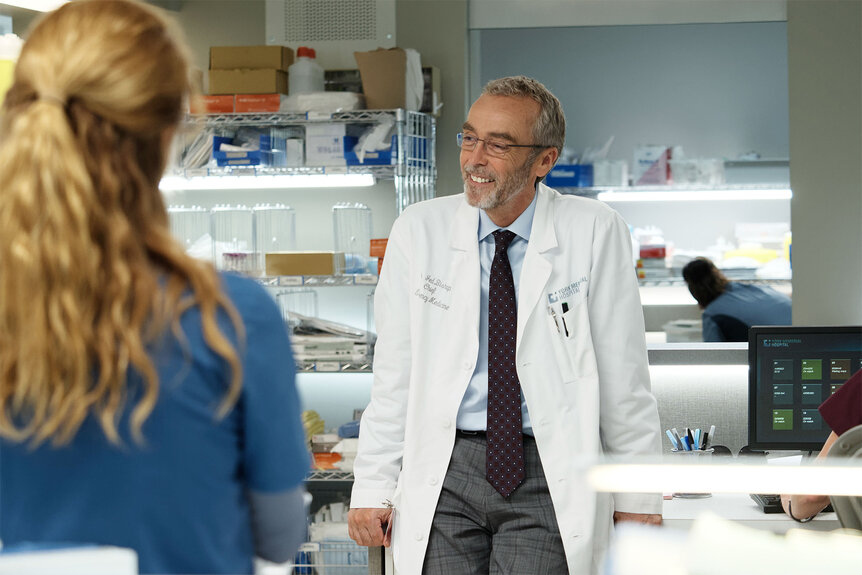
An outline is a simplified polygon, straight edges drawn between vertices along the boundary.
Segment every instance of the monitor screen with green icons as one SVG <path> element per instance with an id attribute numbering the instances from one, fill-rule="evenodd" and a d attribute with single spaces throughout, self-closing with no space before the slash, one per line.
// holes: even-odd
<path id="1" fill-rule="evenodd" d="M 862 326 L 756 326 L 749 329 L 749 447 L 754 450 L 789 451 L 819 451 L 831 431 L 819 413 L 818 407 L 858 370 L 862 369 Z"/>

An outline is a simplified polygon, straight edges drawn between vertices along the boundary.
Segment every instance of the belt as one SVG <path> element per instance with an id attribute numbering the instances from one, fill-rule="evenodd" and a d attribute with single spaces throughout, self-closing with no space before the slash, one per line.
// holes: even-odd
<path id="1" fill-rule="evenodd" d="M 481 439 L 486 439 L 487 434 L 486 430 L 468 430 L 456 429 L 456 437 L 464 438 Z M 533 440 L 534 436 L 524 433 L 522 437 L 526 440 Z"/>

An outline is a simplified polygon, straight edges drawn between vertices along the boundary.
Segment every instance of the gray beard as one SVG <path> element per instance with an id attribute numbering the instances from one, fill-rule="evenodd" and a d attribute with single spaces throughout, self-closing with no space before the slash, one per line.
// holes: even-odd
<path id="1" fill-rule="evenodd" d="M 464 193 L 470 205 L 485 210 L 494 209 L 503 205 L 522 190 L 529 185 L 530 176 L 529 169 L 529 163 L 525 163 L 503 180 L 497 180 L 495 188 L 491 192 L 484 196 L 476 196 L 470 192 L 469 174 L 463 172 L 464 184 Z"/>

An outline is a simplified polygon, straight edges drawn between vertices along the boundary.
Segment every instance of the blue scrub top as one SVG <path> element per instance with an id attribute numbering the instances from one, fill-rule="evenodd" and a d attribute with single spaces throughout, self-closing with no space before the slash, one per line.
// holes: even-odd
<path id="1" fill-rule="evenodd" d="M 141 447 L 130 439 L 128 407 L 119 422 L 123 446 L 110 445 L 96 421 L 89 416 L 71 443 L 58 449 L 46 444 L 33 451 L 28 445 L 0 441 L 0 537 L 5 545 L 27 542 L 92 543 L 130 547 L 138 552 L 140 573 L 252 573 L 254 550 L 247 490 L 274 493 L 296 488 L 305 480 L 309 463 L 295 382 L 295 367 L 286 328 L 276 305 L 264 289 L 251 279 L 223 274 L 224 289 L 239 312 L 246 330 L 246 348 L 242 350 L 243 390 L 237 405 L 223 420 L 214 416 L 228 386 L 230 371 L 225 361 L 205 345 L 198 308 L 187 310 L 180 322 L 186 341 L 185 346 L 169 334 L 150 348 L 161 381 L 157 405 L 142 428 L 146 443 Z M 236 345 L 236 333 L 223 312 L 218 323 Z M 129 394 L 136 397 L 141 388 L 138 375 L 129 375 Z"/>

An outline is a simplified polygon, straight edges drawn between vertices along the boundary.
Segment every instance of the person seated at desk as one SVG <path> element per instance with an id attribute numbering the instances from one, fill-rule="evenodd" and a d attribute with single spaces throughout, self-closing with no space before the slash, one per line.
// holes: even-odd
<path id="1" fill-rule="evenodd" d="M 832 431 L 816 459 L 822 459 L 826 457 L 838 437 L 850 429 L 862 423 L 862 370 L 859 370 L 833 394 L 819 406 L 819 410 L 824 420 Z M 826 495 L 791 495 L 781 494 L 783 510 L 796 521 L 807 522 L 829 505 L 831 499 Z"/>
<path id="2" fill-rule="evenodd" d="M 82 0 L 66 4 L 40 19 L 23 47 L 0 117 L 0 512 L 0 537 L 5 549 L 32 544 L 114 545 L 135 550 L 140 573 L 252 574 L 254 555 L 280 563 L 292 559 L 306 532 L 304 483 L 309 463 L 287 330 L 278 307 L 263 287 L 250 278 L 217 273 L 211 264 L 195 260 L 172 235 L 159 185 L 172 141 L 193 91 L 187 53 L 172 24 L 160 10 L 130 0 Z"/>
<path id="3" fill-rule="evenodd" d="M 698 257 L 684 266 L 682 274 L 690 292 L 702 310 L 703 338 L 704 342 L 741 342 L 748 341 L 748 329 L 753 325 L 791 325 L 791 298 L 769 287 L 730 281 L 708 258 Z"/>

